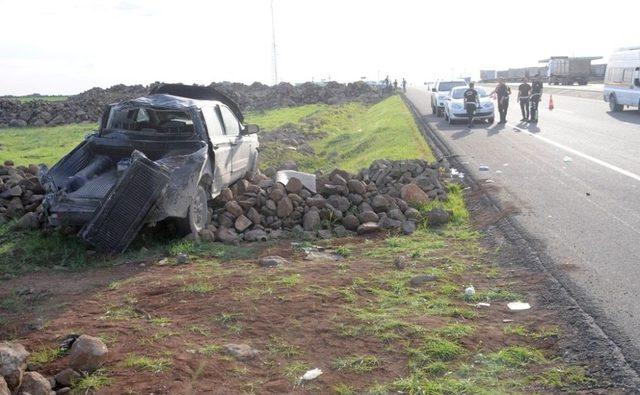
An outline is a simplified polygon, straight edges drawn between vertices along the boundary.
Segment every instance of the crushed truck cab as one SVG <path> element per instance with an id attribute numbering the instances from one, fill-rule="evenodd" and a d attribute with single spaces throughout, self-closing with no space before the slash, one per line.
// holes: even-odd
<path id="1" fill-rule="evenodd" d="M 119 253 L 125 250 L 143 226 L 169 218 L 176 218 L 183 232 L 200 232 L 209 222 L 208 201 L 218 195 L 222 189 L 251 172 L 257 171 L 258 155 L 257 125 L 243 125 L 243 116 L 235 102 L 213 88 L 175 84 L 164 84 L 154 87 L 149 95 L 109 106 L 105 110 L 98 131 L 90 135 L 50 169 L 41 166 L 40 178 L 46 192 L 43 204 L 49 224 L 56 227 L 69 226 L 81 228 L 79 234 L 81 238 L 102 252 Z"/>

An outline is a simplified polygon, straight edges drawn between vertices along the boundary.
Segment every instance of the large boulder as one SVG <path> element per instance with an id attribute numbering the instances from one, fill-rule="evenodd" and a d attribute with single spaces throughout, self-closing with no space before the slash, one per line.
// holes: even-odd
<path id="1" fill-rule="evenodd" d="M 11 395 L 11 393 L 5 380 L 1 375 L 0 377 L 0 395 Z"/>
<path id="2" fill-rule="evenodd" d="M 401 186 L 400 195 L 403 200 L 410 204 L 414 205 L 418 205 L 426 203 L 430 200 L 429 196 L 417 185 L 412 183 Z"/>
<path id="3" fill-rule="evenodd" d="M 70 368 L 68 368 L 61 371 L 54 376 L 54 378 L 57 384 L 63 387 L 70 387 L 82 378 L 81 374 Z"/>
<path id="4" fill-rule="evenodd" d="M 19 386 L 22 380 L 23 373 L 26 367 L 26 359 L 29 355 L 23 345 L 16 343 L 2 342 L 4 343 L 0 343 L 0 376 L 4 377 L 9 389 L 14 390 Z"/>
<path id="5" fill-rule="evenodd" d="M 278 217 L 283 218 L 289 217 L 288 216 L 292 213 L 294 209 L 291 199 L 287 196 L 282 197 L 277 203 L 277 213 Z"/>
<path id="6" fill-rule="evenodd" d="M 41 395 L 53 395 L 56 393 L 52 389 L 49 380 L 37 372 L 25 372 L 23 378 L 22 383 L 18 391 L 18 394 Z"/>
<path id="7" fill-rule="evenodd" d="M 311 209 L 304 215 L 303 220 L 303 227 L 305 231 L 311 231 L 315 230 L 320 226 L 321 220 L 320 215 L 317 209 Z"/>
<path id="8" fill-rule="evenodd" d="M 451 213 L 447 211 L 440 208 L 434 208 L 426 213 L 427 223 L 431 226 L 438 226 L 443 225 L 449 222 L 451 217 Z"/>
<path id="9" fill-rule="evenodd" d="M 70 367 L 78 371 L 83 371 L 88 372 L 93 371 L 100 367 L 104 362 L 107 356 L 108 350 L 107 346 L 98 338 L 87 335 L 80 335 L 73 344 L 70 351 L 69 360 Z"/>

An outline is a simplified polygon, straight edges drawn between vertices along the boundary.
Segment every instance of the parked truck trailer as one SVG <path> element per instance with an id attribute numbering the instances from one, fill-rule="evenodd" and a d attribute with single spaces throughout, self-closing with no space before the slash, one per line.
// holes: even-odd
<path id="1" fill-rule="evenodd" d="M 591 60 L 601 59 L 601 57 L 579 57 L 557 56 L 552 56 L 551 58 L 541 60 L 540 63 L 548 63 L 547 79 L 550 85 L 572 85 L 576 83 L 580 85 L 586 85 L 591 75 Z"/>

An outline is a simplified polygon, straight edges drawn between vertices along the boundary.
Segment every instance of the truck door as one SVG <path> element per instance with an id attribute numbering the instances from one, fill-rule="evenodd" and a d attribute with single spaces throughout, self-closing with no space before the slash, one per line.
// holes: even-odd
<path id="1" fill-rule="evenodd" d="M 244 176 L 248 169 L 250 160 L 251 148 L 244 139 L 240 132 L 241 131 L 241 127 L 240 123 L 231 110 L 227 107 L 223 105 L 219 105 L 226 134 L 231 143 L 231 179 L 234 181 Z"/>
<path id="2" fill-rule="evenodd" d="M 222 123 L 222 118 L 219 107 L 217 105 L 212 109 L 207 109 L 204 115 L 210 140 L 214 154 L 213 173 L 214 183 L 212 192 L 219 192 L 223 187 L 228 186 L 231 182 L 231 172 L 232 168 L 231 161 L 231 156 L 232 142 L 229 137 L 225 135 Z"/>

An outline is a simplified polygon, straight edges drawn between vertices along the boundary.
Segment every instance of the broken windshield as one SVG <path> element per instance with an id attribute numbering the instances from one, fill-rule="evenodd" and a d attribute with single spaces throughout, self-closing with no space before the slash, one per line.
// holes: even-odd
<path id="1" fill-rule="evenodd" d="M 194 126 L 190 114 L 186 111 L 151 108 L 146 107 L 124 108 L 112 108 L 107 123 L 106 129 L 115 129 L 143 133 L 173 134 L 186 135 L 190 135 L 194 133 Z"/>

